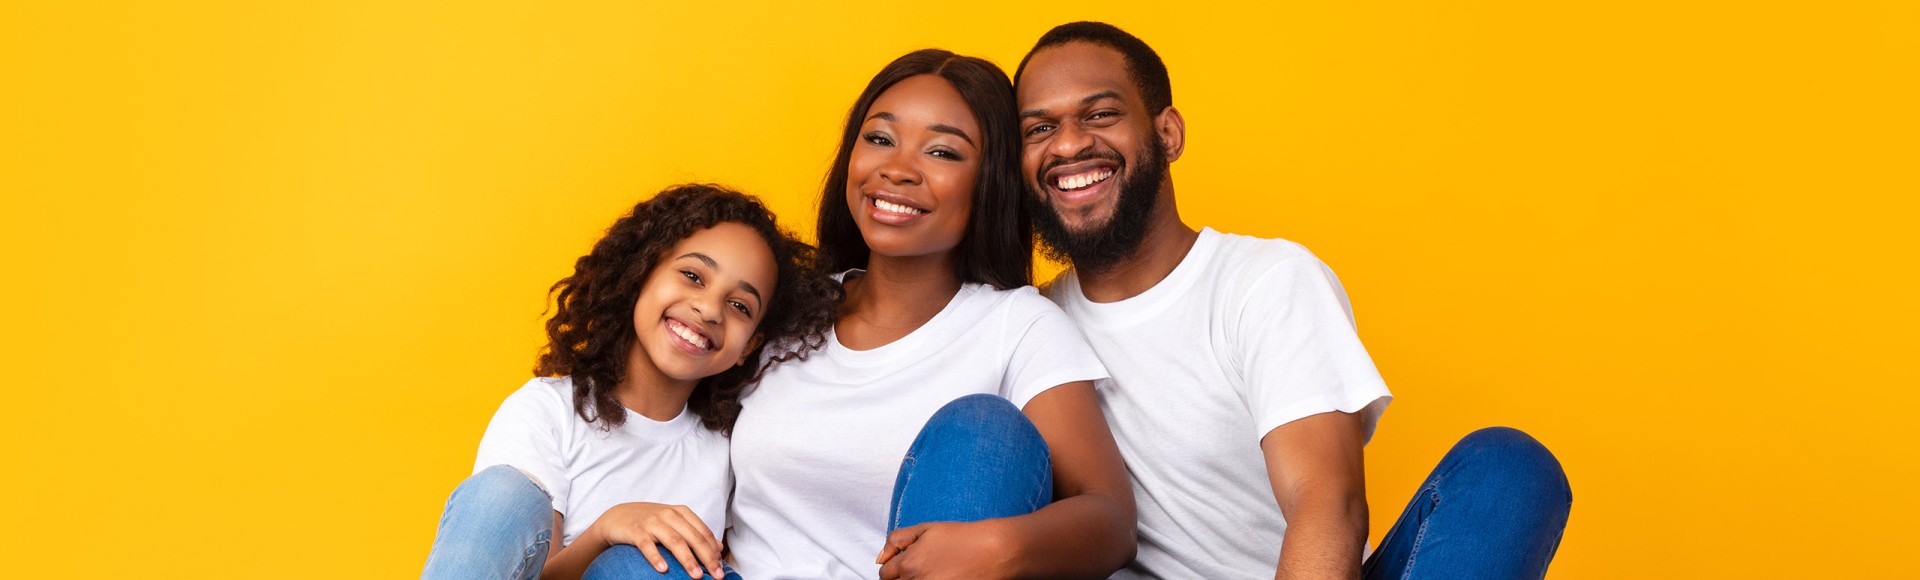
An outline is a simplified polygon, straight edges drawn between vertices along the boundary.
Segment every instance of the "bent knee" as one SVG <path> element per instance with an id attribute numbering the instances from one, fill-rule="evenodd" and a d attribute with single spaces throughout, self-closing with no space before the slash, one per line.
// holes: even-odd
<path id="1" fill-rule="evenodd" d="M 996 395 L 975 393 L 955 399 L 943 406 L 929 418 L 926 427 L 928 431 L 937 430 L 993 431 L 1031 422 L 1009 401 Z"/>
<path id="2" fill-rule="evenodd" d="M 1520 430 L 1508 427 L 1488 427 L 1476 431 L 1463 438 L 1455 447 L 1454 453 L 1464 453 L 1481 477 L 1491 479 L 1503 487 L 1535 493 L 1544 499 L 1559 499 L 1567 503 L 1571 503 L 1571 489 L 1564 470 L 1556 456 L 1534 437 Z"/>

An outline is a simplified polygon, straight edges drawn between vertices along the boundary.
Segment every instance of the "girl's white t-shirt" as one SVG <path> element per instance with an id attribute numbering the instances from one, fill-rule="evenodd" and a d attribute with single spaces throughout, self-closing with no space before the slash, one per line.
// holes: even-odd
<path id="1" fill-rule="evenodd" d="M 702 426 L 698 416 L 685 408 L 673 419 L 660 423 L 628 409 L 624 425 L 610 430 L 582 420 L 574 411 L 571 379 L 565 378 L 534 378 L 506 399 L 492 419 L 480 444 L 474 472 L 496 465 L 509 465 L 525 474 L 550 495 L 553 509 L 563 515 L 562 546 L 570 544 L 609 508 L 628 501 L 688 506 L 716 534 L 727 525 L 726 502 L 732 481 L 727 438 Z"/>
<path id="2" fill-rule="evenodd" d="M 979 284 L 966 284 L 933 319 L 903 338 L 873 350 L 852 351 L 831 334 L 824 348 L 804 360 L 779 364 L 743 396 L 743 411 L 733 433 L 733 457 L 736 482 L 727 541 L 741 576 L 756 579 L 875 578 L 880 568 L 874 561 L 884 542 L 893 484 L 907 449 L 931 415 L 953 399 L 976 393 L 996 394 L 1023 408 L 1035 396 L 1060 384 L 1106 378 L 1106 371 L 1081 334 L 1056 306 L 1029 287 L 1003 291 Z"/>

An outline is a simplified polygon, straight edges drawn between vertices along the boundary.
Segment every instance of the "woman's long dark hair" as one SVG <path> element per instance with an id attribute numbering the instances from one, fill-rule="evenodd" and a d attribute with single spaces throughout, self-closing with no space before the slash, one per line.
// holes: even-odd
<path id="1" fill-rule="evenodd" d="M 576 260 L 573 274 L 551 286 L 556 310 L 545 326 L 549 341 L 540 353 L 534 372 L 537 376 L 572 376 L 575 411 L 583 420 L 617 428 L 627 417 L 614 392 L 627 373 L 628 354 L 636 339 L 633 318 L 636 301 L 653 268 L 671 248 L 695 232 L 729 221 L 750 227 L 768 245 L 777 268 L 776 284 L 756 330 L 764 341 L 744 358 L 750 362 L 699 380 L 687 403 L 707 428 L 728 434 L 741 409 L 739 394 L 773 364 L 806 355 L 825 343 L 825 332 L 833 324 L 842 291 L 817 264 L 814 249 L 779 228 L 771 212 L 757 199 L 718 185 L 692 184 L 671 187 L 640 203 L 613 224 L 587 255 Z"/>
<path id="2" fill-rule="evenodd" d="M 1023 193 L 1020 178 L 1020 141 L 1016 136 L 1018 125 L 1014 90 L 1004 71 L 985 59 L 963 56 L 939 49 L 922 49 L 897 58 L 875 75 L 850 110 L 836 157 L 824 183 L 816 232 L 824 261 L 832 271 L 867 267 L 870 251 L 854 220 L 847 199 L 850 157 L 870 108 L 883 92 L 902 80 L 927 73 L 943 78 L 957 90 L 972 111 L 983 132 L 980 162 L 967 230 L 955 250 L 955 271 L 962 282 L 987 284 L 1003 290 L 1031 284 L 1033 243 L 1032 228 L 1020 198 Z"/>

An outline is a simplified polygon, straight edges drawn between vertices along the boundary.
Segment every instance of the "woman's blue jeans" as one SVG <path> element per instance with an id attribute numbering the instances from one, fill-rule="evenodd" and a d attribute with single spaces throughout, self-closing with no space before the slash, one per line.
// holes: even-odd
<path id="1" fill-rule="evenodd" d="M 1558 460 L 1534 438 L 1513 428 L 1495 427 L 1472 432 L 1453 447 L 1421 485 L 1411 501 L 1362 569 L 1366 580 L 1484 579 L 1493 580 L 1543 578 L 1558 546 L 1568 518 L 1572 498 L 1569 484 Z"/>
<path id="2" fill-rule="evenodd" d="M 1052 475 L 1049 451 L 1035 427 L 1010 401 L 993 395 L 978 394 L 957 398 L 937 411 L 923 427 L 904 458 L 894 486 L 888 522 L 888 531 L 927 522 L 966 522 L 1031 513 L 1052 501 Z M 596 559 L 582 580 L 674 580 L 690 578 L 673 558 L 668 558 L 669 572 L 661 575 L 633 546 L 615 546 Z M 728 571 L 726 580 L 738 580 L 738 576 Z M 874 545 L 876 555 L 882 546 Z"/>

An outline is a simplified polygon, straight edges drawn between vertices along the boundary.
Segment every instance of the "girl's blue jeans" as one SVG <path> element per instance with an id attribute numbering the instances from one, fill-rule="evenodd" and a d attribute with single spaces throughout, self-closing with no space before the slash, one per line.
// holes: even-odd
<path id="1" fill-rule="evenodd" d="M 1438 464 L 1363 568 L 1366 580 L 1467 578 L 1486 579 L 1541 579 L 1558 546 L 1571 504 L 1571 492 L 1557 459 L 1532 437 L 1511 428 L 1483 428 L 1461 440 Z M 1052 501 L 1051 456 L 1036 429 L 1008 400 L 989 395 L 972 395 L 951 401 L 931 418 L 911 446 L 895 481 L 888 530 L 936 521 L 972 521 L 1030 513 Z M 457 487 L 449 501 L 423 578 L 536 578 L 551 543 L 552 511 L 546 494 L 516 470 L 498 465 L 476 474 Z M 585 573 L 588 580 L 691 578 L 674 558 L 667 558 L 668 573 L 657 573 L 634 546 L 616 546 L 600 555 Z M 729 569 L 724 580 L 740 580 Z"/>

